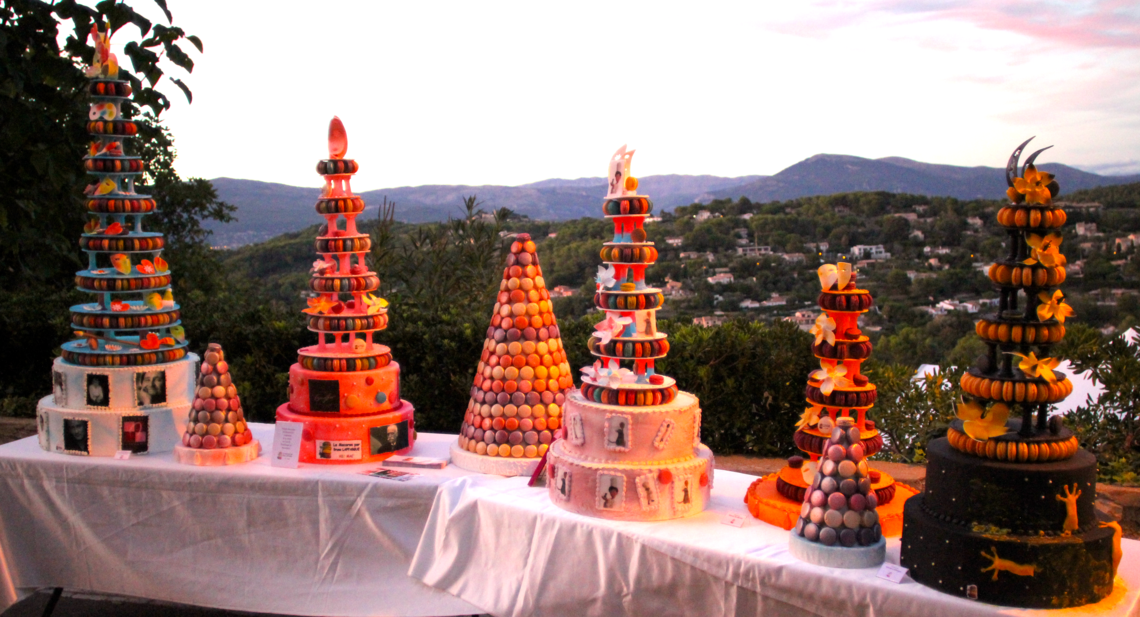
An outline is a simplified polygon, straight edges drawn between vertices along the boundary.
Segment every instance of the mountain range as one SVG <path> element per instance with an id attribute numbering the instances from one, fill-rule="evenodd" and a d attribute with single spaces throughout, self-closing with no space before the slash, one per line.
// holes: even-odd
<path id="1" fill-rule="evenodd" d="M 759 203 L 854 191 L 884 191 L 972 199 L 999 199 L 1005 192 L 1004 169 L 930 164 L 899 157 L 868 159 L 854 156 L 819 154 L 797 163 L 771 176 L 722 177 L 703 175 L 658 175 L 639 178 L 639 192 L 652 196 L 658 212 L 693 203 L 744 197 Z M 519 186 L 434 185 L 381 189 L 359 193 L 368 205 L 363 216 L 373 216 L 384 197 L 396 204 L 396 219 L 406 222 L 441 221 L 461 214 L 463 198 L 475 194 L 486 211 L 505 207 L 536 220 L 564 220 L 598 215 L 606 184 L 604 177 L 571 179 L 550 179 Z M 257 242 L 321 222 L 313 209 L 320 189 L 219 177 L 211 181 L 222 200 L 237 206 L 236 221 L 225 225 L 209 222 L 205 226 L 215 232 L 211 240 L 215 246 L 233 247 Z M 1042 170 L 1057 174 L 1064 193 L 1092 187 L 1140 181 L 1140 175 L 1106 176 L 1085 172 L 1060 163 L 1039 165 Z"/>

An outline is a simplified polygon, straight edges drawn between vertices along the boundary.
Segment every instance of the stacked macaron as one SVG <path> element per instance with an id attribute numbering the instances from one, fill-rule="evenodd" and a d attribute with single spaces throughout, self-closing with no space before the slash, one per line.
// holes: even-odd
<path id="1" fill-rule="evenodd" d="M 201 365 L 195 396 L 189 416 L 189 421 L 182 440 L 183 446 L 191 448 L 212 449 L 242 446 L 251 442 L 253 437 L 246 423 L 238 394 L 224 356 L 224 352 L 219 344 L 210 343 Z"/>
<path id="2" fill-rule="evenodd" d="M 480 360 L 478 364 L 458 443 L 461 449 L 471 453 L 493 457 L 535 458 L 544 455 L 560 425 L 565 395 L 573 386 L 570 368 L 565 355 L 534 243 L 528 234 L 519 234 L 512 244 Z"/>

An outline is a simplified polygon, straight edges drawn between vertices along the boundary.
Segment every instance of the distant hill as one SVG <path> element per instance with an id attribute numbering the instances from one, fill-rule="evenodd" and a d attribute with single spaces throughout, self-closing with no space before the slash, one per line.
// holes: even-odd
<path id="1" fill-rule="evenodd" d="M 929 164 L 898 157 L 867 159 L 855 156 L 820 154 L 795 164 L 772 176 L 762 178 L 744 185 L 711 191 L 701 197 L 700 202 L 720 198 L 736 199 L 743 196 L 760 203 L 793 199 L 800 197 L 858 191 L 884 191 L 936 196 L 947 196 L 965 200 L 978 199 L 1000 199 L 1007 188 L 1003 169 L 987 167 L 965 167 Z M 1049 163 L 1038 166 L 1043 170 L 1058 175 L 1063 193 L 1100 186 L 1140 181 L 1140 175 L 1120 176 L 1103 176 L 1085 172 L 1062 164 Z"/>
<path id="2" fill-rule="evenodd" d="M 882 191 L 973 199 L 999 199 L 1006 189 L 1003 169 L 929 164 L 898 157 L 867 159 L 854 156 L 819 154 L 791 166 L 772 176 L 746 176 L 731 178 L 702 175 L 662 175 L 641 177 L 639 190 L 652 196 L 658 211 L 667 211 L 677 206 L 723 198 L 736 199 L 743 196 L 759 203 L 854 191 Z M 376 216 L 376 208 L 385 196 L 396 203 L 396 219 L 407 222 L 441 221 L 460 214 L 463 196 L 477 195 L 487 211 L 504 207 L 538 220 L 565 220 L 598 215 L 598 208 L 605 191 L 604 177 L 571 179 L 551 179 L 515 187 L 492 185 L 436 185 L 382 189 L 361 193 L 368 205 L 364 218 Z M 220 177 L 212 181 L 221 199 L 237 206 L 237 222 L 224 225 L 209 222 L 206 226 L 215 232 L 212 241 L 215 246 L 241 246 L 300 229 L 320 222 L 312 208 L 320 189 Z M 1064 195 L 1082 189 L 1140 181 L 1140 175 L 1104 176 L 1085 172 L 1062 164 L 1042 164 L 1041 169 L 1058 174 Z"/>

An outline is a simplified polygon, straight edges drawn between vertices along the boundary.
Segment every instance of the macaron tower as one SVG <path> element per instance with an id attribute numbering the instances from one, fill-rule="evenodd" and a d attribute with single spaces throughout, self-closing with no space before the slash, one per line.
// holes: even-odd
<path id="1" fill-rule="evenodd" d="M 63 344 L 61 356 L 53 362 L 53 394 L 40 400 L 36 408 L 40 446 L 49 451 L 76 455 L 111 456 L 120 450 L 139 454 L 169 451 L 179 442 L 193 393 L 196 356 L 188 352 L 179 306 L 173 300 L 170 269 L 162 256 L 164 235 L 144 230 L 144 217 L 156 209 L 155 199 L 135 192 L 135 182 L 145 167 L 140 157 L 128 155 L 124 144 L 139 132 L 136 121 L 123 118 L 122 105 L 133 93 L 129 81 L 118 79 L 117 59 L 110 51 L 109 34 L 97 26 L 90 30 L 96 49 L 93 65 L 87 71 L 91 101 L 87 128 L 92 140 L 83 166 L 94 179 L 85 192 L 89 219 L 78 242 L 87 259 L 87 267 L 75 274 L 77 289 L 95 295 L 94 301 L 70 307 L 74 339 Z"/>
<path id="2" fill-rule="evenodd" d="M 999 294 L 998 311 L 979 320 L 975 329 L 987 349 L 960 380 L 966 395 L 945 436 L 928 443 L 926 481 L 923 493 L 906 504 L 899 561 L 915 581 L 950 594 L 996 604 L 1030 608 L 1067 608 L 1099 601 L 1114 592 L 1115 575 L 1120 556 L 1120 526 L 1096 510 L 1097 458 L 1083 448 L 1059 416 L 1048 417 L 1050 409 L 1072 393 L 1072 382 L 1056 368 L 1061 360 L 1051 355 L 1065 334 L 1064 321 L 1074 313 L 1058 287 L 1065 281 L 1065 257 L 1059 250 L 1067 214 L 1052 201 L 1060 191 L 1052 175 L 1036 169 L 1034 162 L 1043 149 L 1031 154 L 1017 177 L 1020 156 L 1028 140 L 1013 151 L 1006 168 L 1009 203 L 998 211 L 997 220 L 1007 235 L 1008 253 L 988 270 Z"/>
<path id="3" fill-rule="evenodd" d="M 713 454 L 700 441 L 700 407 L 694 395 L 679 391 L 674 379 L 655 372 L 655 361 L 665 357 L 669 348 L 666 335 L 656 329 L 656 313 L 663 304 L 662 291 L 645 284 L 645 269 L 656 260 L 657 254 L 642 225 L 653 209 L 649 197 L 637 194 L 638 181 L 629 174 L 633 151 L 622 147 L 612 157 L 609 168 L 609 191 L 603 206 L 604 217 L 614 220 L 614 239 L 604 244 L 600 255 L 606 265 L 599 268 L 594 303 L 606 316 L 587 343 L 597 362 L 583 369 L 581 389 L 570 392 L 564 409 L 563 438 L 554 442 L 547 454 L 548 485 L 552 501 L 562 508 L 585 515 L 618 520 L 654 521 L 684 517 L 700 513 L 708 503 L 713 477 Z"/>
<path id="4" fill-rule="evenodd" d="M 859 316 L 870 309 L 874 301 L 869 291 L 856 288 L 857 274 L 847 262 L 822 265 L 818 270 L 822 291 L 817 301 L 823 310 L 810 332 L 816 337 L 811 350 L 820 362 L 820 369 L 810 374 L 805 394 L 807 405 L 792 439 L 805 456 L 793 456 L 779 472 L 754 481 L 746 494 L 745 501 L 752 515 L 771 524 L 790 530 L 797 521 L 797 515 L 825 453 L 824 447 L 840 417 L 851 416 L 861 436 L 859 441 L 862 457 L 871 457 L 883 448 L 883 440 L 874 422 L 867 415 L 876 400 L 877 389 L 861 372 L 861 365 L 870 355 L 873 346 L 857 325 Z M 898 536 L 902 528 L 902 503 L 918 492 L 911 487 L 896 482 L 890 475 L 871 468 L 867 473 L 875 493 L 879 510 L 879 523 L 885 535 Z"/>
<path id="5" fill-rule="evenodd" d="M 837 419 L 828 439 L 822 445 L 824 454 L 805 494 L 796 524 L 792 531 L 789 551 L 797 558 L 817 565 L 842 568 L 864 568 L 881 564 L 885 557 L 885 544 L 876 509 L 878 502 L 872 483 L 862 443 L 863 439 L 854 417 L 844 416 Z"/>
<path id="6" fill-rule="evenodd" d="M 175 459 L 180 463 L 207 466 L 216 466 L 249 462 L 260 455 L 260 445 L 248 427 L 237 391 L 221 345 L 210 342 L 200 367 L 196 392 L 181 445 L 174 448 Z"/>
<path id="7" fill-rule="evenodd" d="M 573 382 L 534 242 L 528 234 L 518 234 L 511 245 L 498 294 L 458 439 L 451 447 L 452 462 L 465 469 L 504 476 L 530 474 L 545 454 L 561 424 L 566 393 L 573 389 Z"/>
<path id="8" fill-rule="evenodd" d="M 360 167 L 354 160 L 343 158 L 347 150 L 347 134 L 341 121 L 334 116 L 329 126 L 329 158 L 318 162 L 317 171 L 326 181 L 315 210 L 326 219 L 314 243 L 319 257 L 313 264 L 310 288 L 314 295 L 304 310 L 309 330 L 318 333 L 318 344 L 298 350 L 298 362 L 289 368 L 289 402 L 278 407 L 276 420 L 303 423 L 300 461 L 304 463 L 347 463 L 376 462 L 411 449 L 415 436 L 412 404 L 399 398 L 400 366 L 391 359 L 391 349 L 374 341 L 374 335 L 388 326 L 387 301 L 374 295 L 381 282 L 364 261 L 371 249 L 370 235 L 358 232 L 355 219 L 365 210 L 364 200 L 351 192 L 350 178 Z"/>

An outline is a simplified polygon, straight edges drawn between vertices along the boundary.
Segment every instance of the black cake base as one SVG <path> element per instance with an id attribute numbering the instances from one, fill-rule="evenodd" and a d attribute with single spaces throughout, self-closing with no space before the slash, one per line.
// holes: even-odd
<path id="1" fill-rule="evenodd" d="M 1109 595 L 1113 588 L 1113 528 L 1095 526 L 1069 536 L 1022 536 L 975 532 L 965 526 L 943 522 L 928 514 L 923 507 L 923 495 L 918 495 L 905 502 L 900 561 L 915 581 L 948 594 L 993 604 L 1029 608 L 1064 608 L 1094 603 Z"/>

